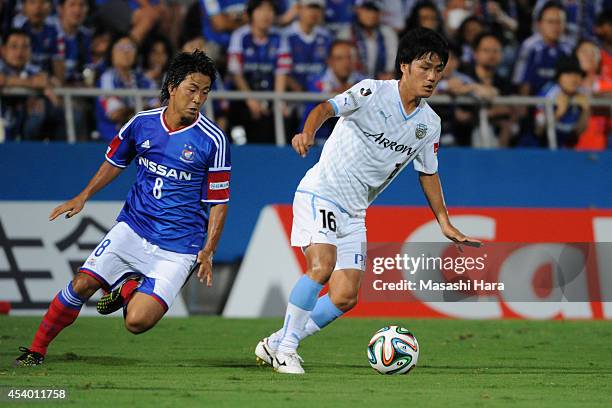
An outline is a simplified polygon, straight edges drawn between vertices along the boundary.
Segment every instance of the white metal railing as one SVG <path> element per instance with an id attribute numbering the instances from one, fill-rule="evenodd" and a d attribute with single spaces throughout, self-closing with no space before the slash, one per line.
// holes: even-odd
<path id="1" fill-rule="evenodd" d="M 492 147 L 494 137 L 491 133 L 488 118 L 488 109 L 492 106 L 544 106 L 547 126 L 547 136 L 549 147 L 554 150 L 558 147 L 555 135 L 554 99 L 529 96 L 499 96 L 488 102 L 484 102 L 474 97 L 452 97 L 445 95 L 436 95 L 427 99 L 428 103 L 435 105 L 446 105 L 453 104 L 470 105 L 478 107 L 482 147 Z M 285 131 L 283 117 L 283 102 L 318 102 L 331 98 L 334 94 L 295 92 L 286 93 L 263 92 L 217 91 L 210 93 L 204 107 L 206 114 L 209 118 L 214 119 L 212 103 L 215 99 L 232 100 L 241 100 L 252 99 L 272 101 L 276 145 L 281 146 L 285 145 Z M 71 143 L 76 142 L 76 135 L 74 123 L 74 98 L 93 98 L 101 96 L 107 96 L 130 97 L 135 99 L 135 111 L 143 110 L 145 99 L 153 98 L 159 96 L 159 91 L 155 90 L 135 89 L 116 89 L 108 90 L 96 88 L 54 88 L 53 93 L 63 98 L 67 131 L 67 140 Z M 38 92 L 24 88 L 0 89 L 0 95 L 38 95 Z M 597 97 L 590 99 L 591 106 L 606 107 L 612 110 L 612 97 L 601 98 Z"/>

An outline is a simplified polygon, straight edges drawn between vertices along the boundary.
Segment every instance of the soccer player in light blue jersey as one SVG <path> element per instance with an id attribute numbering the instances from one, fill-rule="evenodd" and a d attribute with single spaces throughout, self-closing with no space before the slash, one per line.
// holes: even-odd
<path id="1" fill-rule="evenodd" d="M 298 186 L 294 199 L 291 245 L 302 249 L 306 258 L 307 271 L 295 285 L 290 294 L 283 327 L 258 343 L 255 352 L 259 362 L 271 365 L 281 374 L 304 374 L 297 350 L 301 340 L 319 331 L 356 305 L 359 288 L 365 267 L 366 226 L 365 221 L 366 210 L 379 194 L 411 163 L 417 172 L 424 193 L 444 235 L 456 243 L 478 246 L 480 242 L 465 235 L 452 225 L 447 212 L 438 175 L 437 152 L 442 121 L 425 100 L 433 93 L 448 59 L 448 45 L 440 34 L 425 28 L 417 28 L 407 33 L 401 40 L 395 65 L 401 80 L 364 80 L 331 99 L 318 105 L 309 114 L 302 132 L 293 138 L 292 146 L 303 158 L 314 144 L 316 132 L 326 120 L 334 116 L 340 117 L 324 147 L 319 160 L 306 174 Z M 329 294 L 319 297 L 319 292 L 329 280 Z"/>
<path id="2" fill-rule="evenodd" d="M 134 334 L 142 333 L 153 327 L 167 311 L 192 271 L 196 271 L 200 281 L 212 286 L 212 261 L 226 218 L 231 166 L 229 145 L 223 131 L 199 112 L 217 76 L 213 61 L 201 51 L 197 50 L 190 54 L 181 52 L 170 64 L 161 92 L 161 98 L 165 105 L 161 108 L 138 113 L 124 125 L 108 147 L 104 162 L 84 190 L 74 198 L 54 209 L 49 216 L 52 221 L 62 214 L 69 218 L 79 213 L 88 199 L 118 176 L 133 160 L 137 167 L 137 178 L 113 227 L 94 250 L 71 282 L 53 299 L 29 349 L 21 347 L 22 354 L 15 362 L 16 367 L 42 364 L 49 344 L 59 333 L 76 319 L 83 304 L 100 288 L 108 292 L 98 303 L 97 310 L 104 315 L 124 307 L 125 327 Z"/>

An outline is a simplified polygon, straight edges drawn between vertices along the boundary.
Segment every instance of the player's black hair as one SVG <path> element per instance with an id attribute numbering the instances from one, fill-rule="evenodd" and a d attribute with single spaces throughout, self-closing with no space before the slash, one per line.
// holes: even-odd
<path id="1" fill-rule="evenodd" d="M 267 3 L 272 6 L 275 12 L 275 14 L 278 14 L 278 7 L 275 1 L 273 0 L 249 0 L 246 6 L 246 10 L 247 16 L 248 16 L 250 20 L 255 9 L 262 5 L 262 4 Z"/>
<path id="2" fill-rule="evenodd" d="M 396 59 L 395 63 L 396 75 L 399 79 L 401 76 L 400 64 L 408 64 L 425 56 L 432 54 L 438 55 L 445 66 L 448 61 L 449 55 L 449 46 L 447 41 L 442 35 L 435 31 L 422 27 L 418 27 L 407 32 L 400 40 Z"/>
<path id="3" fill-rule="evenodd" d="M 217 76 L 217 72 L 213 60 L 200 50 L 196 50 L 191 53 L 180 52 L 171 61 L 166 74 L 161 90 L 160 97 L 163 105 L 167 104 L 170 97 L 169 89 L 173 89 L 179 86 L 182 81 L 189 75 L 193 73 L 200 73 L 210 78 L 212 86 Z"/>
<path id="4" fill-rule="evenodd" d="M 10 37 L 14 35 L 23 36 L 30 38 L 29 34 L 24 30 L 23 29 L 15 28 L 11 28 L 6 32 L 2 38 L 2 44 L 5 45 L 8 41 Z"/>
<path id="5" fill-rule="evenodd" d="M 551 8 L 555 8 L 559 9 L 565 13 L 565 9 L 561 3 L 559 1 L 555 0 L 550 0 L 545 3 L 539 11 L 537 17 L 537 21 L 539 22 L 541 21 L 545 11 Z"/>
<path id="6" fill-rule="evenodd" d="M 492 31 L 483 31 L 476 36 L 472 44 L 472 49 L 475 51 L 479 46 L 482 41 L 486 38 L 491 37 L 498 41 L 503 48 L 504 44 L 504 43 L 503 39 L 499 35 Z"/>

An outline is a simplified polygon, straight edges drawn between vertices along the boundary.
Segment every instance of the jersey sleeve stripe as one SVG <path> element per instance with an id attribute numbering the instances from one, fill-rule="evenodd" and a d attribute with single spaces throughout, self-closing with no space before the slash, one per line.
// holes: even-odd
<path id="1" fill-rule="evenodd" d="M 221 167 L 209 168 L 208 171 L 209 173 L 214 172 L 224 172 L 231 171 L 231 166 L 227 167 Z"/>
<path id="2" fill-rule="evenodd" d="M 216 140 L 219 142 L 219 149 L 220 149 L 218 157 L 219 161 L 217 165 L 219 167 L 224 165 L 225 155 L 225 139 L 222 132 L 211 122 L 206 118 L 202 115 L 201 121 L 202 125 L 206 128 L 211 131 L 212 134 L 216 136 Z"/>
<path id="3" fill-rule="evenodd" d="M 229 202 L 229 199 L 217 200 L 204 200 L 203 198 L 202 202 L 209 203 L 224 203 Z"/>
<path id="4" fill-rule="evenodd" d="M 219 159 L 218 155 L 219 153 L 219 144 L 217 139 L 206 130 L 203 126 L 201 122 L 198 122 L 197 126 L 204 133 L 211 138 L 216 147 L 214 166 L 216 167 L 220 167 L 218 163 Z"/>
<path id="5" fill-rule="evenodd" d="M 105 154 L 105 159 L 112 165 L 119 168 L 126 168 L 126 166 L 122 165 L 120 165 L 116 163 L 106 155 Z"/>
<path id="6" fill-rule="evenodd" d="M 216 152 L 215 153 L 214 166 L 219 168 L 220 164 L 220 150 L 221 146 L 219 138 L 213 133 L 208 129 L 204 121 L 200 120 L 198 123 L 199 128 L 205 133 L 214 141 L 217 148 Z"/>
<path id="7" fill-rule="evenodd" d="M 215 155 L 215 167 L 221 167 L 224 165 L 225 157 L 225 139 L 222 133 L 215 132 L 215 129 L 204 121 L 199 121 L 202 127 L 213 139 L 217 141 L 217 145 L 218 149 Z"/>
<path id="8" fill-rule="evenodd" d="M 335 100 L 333 99 L 329 99 L 328 102 L 332 105 L 334 112 L 334 116 L 338 116 L 339 112 L 339 109 L 337 104 Z"/>
<path id="9" fill-rule="evenodd" d="M 223 131 L 207 118 L 203 116 L 202 117 L 202 122 L 208 124 L 211 129 L 218 135 L 220 141 L 221 153 L 221 161 L 219 165 L 219 166 L 223 166 L 225 165 L 226 155 L 226 138 L 224 135 Z"/>

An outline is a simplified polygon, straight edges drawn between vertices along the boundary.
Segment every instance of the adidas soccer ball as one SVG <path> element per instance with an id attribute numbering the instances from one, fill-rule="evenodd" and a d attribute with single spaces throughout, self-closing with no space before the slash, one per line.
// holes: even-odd
<path id="1" fill-rule="evenodd" d="M 407 374 L 410 370 L 416 366 L 419 354 L 419 346 L 416 337 L 406 329 L 398 326 L 388 326 L 379 330 L 374 334 L 369 343 L 367 349 L 368 359 L 372 368 L 382 374 Z"/>

